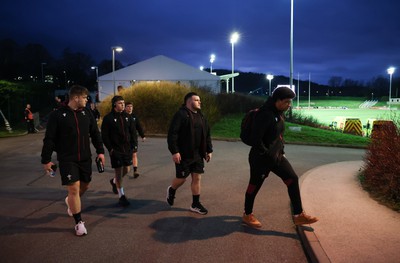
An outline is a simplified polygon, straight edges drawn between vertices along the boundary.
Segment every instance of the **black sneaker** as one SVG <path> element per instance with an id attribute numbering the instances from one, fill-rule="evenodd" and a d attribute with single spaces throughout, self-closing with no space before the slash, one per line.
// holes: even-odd
<path id="1" fill-rule="evenodd" d="M 171 189 L 172 189 L 170 185 L 167 189 L 167 195 L 166 199 L 168 204 L 171 206 L 173 206 L 174 202 L 175 194 L 171 193 Z"/>
<path id="2" fill-rule="evenodd" d="M 125 207 L 130 205 L 130 204 L 126 197 L 124 196 L 126 195 L 122 195 L 119 199 L 118 205 L 119 204 L 121 206 Z"/>
<path id="3" fill-rule="evenodd" d="M 111 178 L 110 183 L 112 186 L 112 190 L 114 194 L 118 194 L 117 186 L 116 185 L 113 181 L 113 178 L 112 180 Z"/>
<path id="4" fill-rule="evenodd" d="M 138 178 L 140 174 L 136 171 L 133 172 L 133 177 L 134 179 Z"/>
<path id="5" fill-rule="evenodd" d="M 198 204 L 192 204 L 190 208 L 190 211 L 198 213 L 204 215 L 208 213 L 208 210 L 207 209 L 203 207 L 201 203 L 196 203 Z"/>

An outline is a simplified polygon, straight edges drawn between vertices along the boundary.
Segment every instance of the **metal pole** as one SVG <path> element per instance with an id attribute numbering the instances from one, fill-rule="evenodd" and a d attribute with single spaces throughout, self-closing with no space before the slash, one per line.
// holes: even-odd
<path id="1" fill-rule="evenodd" d="M 310 80 L 311 82 L 311 75 L 309 72 L 309 85 L 308 98 L 309 96 L 308 101 L 308 107 L 310 110 L 310 102 L 311 90 L 310 89 L 311 85 Z"/>
<path id="2" fill-rule="evenodd" d="M 113 83 L 114 97 L 116 94 L 115 79 L 115 73 L 114 75 L 115 67 L 115 50 L 113 47 L 112 52 L 112 73 Z"/>
<path id="3" fill-rule="evenodd" d="M 392 81 L 392 74 L 390 74 L 390 78 L 389 93 L 389 110 L 391 106 L 391 95 Z"/>
<path id="4" fill-rule="evenodd" d="M 300 95 L 299 82 L 299 72 L 298 75 L 298 80 L 297 95 L 297 106 L 299 109 L 299 99 Z"/>
<path id="5" fill-rule="evenodd" d="M 234 71 L 234 41 L 232 41 L 232 93 L 236 92 L 235 91 L 234 86 L 234 75 L 233 77 Z"/>
<path id="6" fill-rule="evenodd" d="M 289 83 L 291 90 L 293 86 L 293 10 L 294 0 L 291 0 L 291 12 L 290 31 L 290 83 Z M 289 120 L 293 119 L 292 118 L 292 107 L 290 107 L 289 110 Z"/>

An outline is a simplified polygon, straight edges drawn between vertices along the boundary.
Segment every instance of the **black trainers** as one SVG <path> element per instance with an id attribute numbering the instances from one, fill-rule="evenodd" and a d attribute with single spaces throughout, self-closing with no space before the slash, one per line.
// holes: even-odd
<path id="1" fill-rule="evenodd" d="M 118 194 L 117 186 L 116 185 L 113 181 L 113 178 L 112 180 L 111 178 L 110 183 L 112 186 L 112 190 L 114 194 Z"/>
<path id="2" fill-rule="evenodd" d="M 125 195 L 122 195 L 119 199 L 118 205 L 119 204 L 121 206 L 125 207 L 130 205 L 130 204 Z"/>
<path id="3" fill-rule="evenodd" d="M 198 204 L 192 204 L 190 208 L 190 211 L 198 213 L 204 215 L 208 213 L 208 210 L 204 207 L 203 207 L 201 203 L 196 203 Z"/>
<path id="4" fill-rule="evenodd" d="M 133 177 L 134 179 L 138 178 L 140 174 L 136 171 L 133 172 Z"/>
<path id="5" fill-rule="evenodd" d="M 167 189 L 167 195 L 166 199 L 168 204 L 171 206 L 173 206 L 174 202 L 175 194 L 174 195 L 171 191 L 171 187 L 170 185 Z"/>

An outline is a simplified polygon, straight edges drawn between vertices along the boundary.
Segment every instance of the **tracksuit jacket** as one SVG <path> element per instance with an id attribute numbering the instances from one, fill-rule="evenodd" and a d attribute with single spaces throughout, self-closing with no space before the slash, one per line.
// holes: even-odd
<path id="1" fill-rule="evenodd" d="M 252 141 L 254 142 L 253 146 L 251 150 L 259 154 L 269 156 L 274 155 L 274 161 L 281 158 L 284 153 L 283 135 L 285 128 L 284 120 L 283 116 L 283 112 L 277 110 L 273 101 L 272 98 L 269 98 L 260 109 L 255 118 L 254 125 L 252 129 Z"/>
<path id="2" fill-rule="evenodd" d="M 85 161 L 91 158 L 90 141 L 91 141 L 95 148 L 97 154 L 104 154 L 104 150 L 100 133 L 95 120 L 90 110 L 86 108 L 82 108 L 75 111 L 67 106 L 63 106 L 50 114 L 46 129 L 41 156 L 41 164 L 48 164 L 51 160 L 51 156 L 53 151 L 57 152 L 57 160 L 60 162 L 74 162 Z"/>
<path id="3" fill-rule="evenodd" d="M 101 130 L 103 140 L 104 144 L 110 153 L 113 151 L 117 153 L 127 154 L 131 154 L 131 145 L 137 145 L 137 132 L 132 119 L 126 112 L 117 112 L 113 110 L 105 116 L 102 123 Z"/>
<path id="4" fill-rule="evenodd" d="M 168 148 L 171 154 L 180 153 L 182 159 L 192 159 L 194 156 L 194 147 L 195 147 L 194 143 L 195 139 L 194 136 L 193 118 L 191 112 L 184 105 L 175 114 L 172 120 L 169 128 L 167 141 L 168 143 Z M 210 130 L 206 119 L 200 111 L 196 113 L 201 115 L 203 131 L 203 136 L 201 140 L 200 151 L 200 156 L 205 159 L 207 153 L 212 153 L 213 149 L 211 141 Z"/>

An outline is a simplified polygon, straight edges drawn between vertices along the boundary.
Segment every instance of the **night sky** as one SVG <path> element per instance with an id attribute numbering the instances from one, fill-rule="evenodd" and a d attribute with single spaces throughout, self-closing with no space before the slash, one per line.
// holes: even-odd
<path id="1" fill-rule="evenodd" d="M 100 1 L 54 0 L 25 1 L 19 0 L 3 0 L 1 5 L 2 15 L 0 19 L 0 39 L 11 38 L 21 45 L 32 43 L 43 44 L 56 58 L 60 57 L 64 48 L 69 48 L 74 52 L 88 53 L 97 63 L 104 59 L 112 59 L 111 46 L 122 46 L 125 51 L 116 54 L 116 59 L 127 65 L 147 59 L 157 55 L 164 55 L 195 67 L 210 67 L 210 56 L 213 52 L 216 56 L 212 69 L 231 69 L 231 53 L 230 34 L 236 30 L 240 35 L 240 39 L 235 45 L 235 69 L 244 72 L 268 73 L 289 76 L 290 64 L 290 0 L 250 0 L 246 1 L 220 0 L 185 1 L 181 0 L 104 0 Z M 386 70 L 390 65 L 399 68 L 395 75 L 400 73 L 400 0 L 294 0 L 294 79 L 300 74 L 300 79 L 307 80 L 310 72 L 312 80 L 326 85 L 330 77 L 337 76 L 362 81 L 368 81 L 379 75 L 387 76 Z"/>

